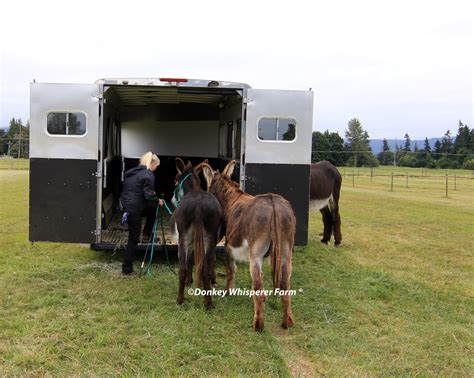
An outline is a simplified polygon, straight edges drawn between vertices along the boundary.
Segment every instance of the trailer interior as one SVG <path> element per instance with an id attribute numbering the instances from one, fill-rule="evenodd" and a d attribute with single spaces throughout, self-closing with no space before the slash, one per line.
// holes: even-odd
<path id="1" fill-rule="evenodd" d="M 126 226 L 120 225 L 119 200 L 125 171 L 138 165 L 140 156 L 147 151 L 152 151 L 159 156 L 161 163 L 155 173 L 155 189 L 169 204 L 173 194 L 176 173 L 175 158 L 179 157 L 195 165 L 207 158 L 213 168 L 221 169 L 232 159 L 241 161 L 243 92 L 239 89 L 221 88 L 212 88 L 111 85 L 104 88 L 102 123 L 102 140 L 101 159 L 103 163 L 102 180 L 99 197 L 101 204 L 101 242 L 95 247 L 110 249 L 126 244 L 128 235 Z M 165 232 L 167 232 L 169 216 L 162 211 Z M 240 170 L 236 169 L 235 176 L 237 182 Z M 162 242 L 161 231 L 156 242 Z M 170 237 L 164 236 L 167 243 L 171 243 Z"/>

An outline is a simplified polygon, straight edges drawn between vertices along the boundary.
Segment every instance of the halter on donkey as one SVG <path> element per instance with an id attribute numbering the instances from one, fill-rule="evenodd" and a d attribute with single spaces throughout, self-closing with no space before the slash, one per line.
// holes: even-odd
<path id="1" fill-rule="evenodd" d="M 186 166 L 180 158 L 176 158 L 177 183 L 172 202 L 177 207 L 170 221 L 170 229 L 172 237 L 178 244 L 179 270 L 179 286 L 177 303 L 182 304 L 184 300 L 184 287 L 192 284 L 192 267 L 196 265 L 196 287 L 202 287 L 208 292 L 211 288 L 211 284 L 215 282 L 215 249 L 217 242 L 221 239 L 222 209 L 216 198 L 210 193 L 202 191 L 197 173 L 201 168 L 201 164 L 194 168 L 189 161 Z M 204 304 L 206 308 L 212 308 L 212 299 L 210 295 L 204 295 Z"/>

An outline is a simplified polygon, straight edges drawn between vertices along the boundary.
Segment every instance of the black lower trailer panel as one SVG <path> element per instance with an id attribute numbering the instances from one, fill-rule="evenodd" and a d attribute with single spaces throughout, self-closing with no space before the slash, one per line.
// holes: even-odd
<path id="1" fill-rule="evenodd" d="M 261 194 L 269 192 L 279 194 L 288 200 L 292 205 L 296 218 L 296 226 L 295 245 L 302 246 L 307 245 L 308 239 L 309 198 L 310 180 L 310 165 L 286 164 L 267 164 L 247 163 L 245 167 L 246 185 L 246 192 L 253 195 Z"/>

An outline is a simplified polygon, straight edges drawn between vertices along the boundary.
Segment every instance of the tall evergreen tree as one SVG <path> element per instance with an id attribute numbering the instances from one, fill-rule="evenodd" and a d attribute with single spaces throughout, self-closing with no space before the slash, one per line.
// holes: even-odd
<path id="1" fill-rule="evenodd" d="M 403 150 L 405 152 L 411 152 L 411 140 L 407 132 L 404 136 L 405 142 Z"/>
<path id="2" fill-rule="evenodd" d="M 0 128 L 0 155 L 4 155 L 8 152 L 7 151 L 8 142 L 6 138 L 6 133 L 4 129 Z"/>
<path id="3" fill-rule="evenodd" d="M 454 143 L 454 151 L 456 155 L 457 153 L 456 159 L 461 165 L 465 159 L 469 158 L 469 153 L 474 152 L 474 151 L 470 151 L 471 137 L 471 131 L 467 125 L 463 124 L 460 119 L 457 134 Z"/>
<path id="4" fill-rule="evenodd" d="M 348 142 L 347 144 L 352 154 L 350 162 L 354 166 L 360 166 L 364 165 L 373 166 L 378 164 L 377 159 L 373 156 L 369 142 L 369 136 L 367 132 L 362 127 L 361 122 L 356 118 L 354 118 L 349 121 L 347 131 L 346 129 L 345 135 Z"/>
<path id="5" fill-rule="evenodd" d="M 440 140 L 437 140 L 435 143 L 434 148 L 434 152 L 433 152 L 435 161 L 440 159 L 442 150 L 441 149 L 441 144 Z"/>
<path id="6" fill-rule="evenodd" d="M 426 154 L 431 154 L 431 146 L 427 137 L 425 137 L 424 145 L 423 149 Z"/>
<path id="7" fill-rule="evenodd" d="M 381 165 L 392 165 L 393 163 L 394 155 L 389 146 L 388 143 L 387 139 L 384 138 L 383 141 L 382 151 L 377 155 L 377 157 Z"/>
<path id="8" fill-rule="evenodd" d="M 448 129 L 441 140 L 441 153 L 447 156 L 449 154 L 453 153 L 454 144 L 453 143 L 451 133 Z"/>

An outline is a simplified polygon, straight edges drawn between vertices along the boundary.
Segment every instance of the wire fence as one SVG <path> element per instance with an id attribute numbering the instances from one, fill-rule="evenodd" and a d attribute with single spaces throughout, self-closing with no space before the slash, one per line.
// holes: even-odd
<path id="1" fill-rule="evenodd" d="M 450 194 L 463 192 L 474 201 L 474 171 L 449 169 L 404 168 L 385 167 L 379 168 L 351 168 L 343 167 L 339 169 L 343 178 L 343 185 L 355 188 L 377 188 L 393 192 L 398 191 L 410 191 L 429 194 L 443 194 L 449 198 Z"/>
<path id="2" fill-rule="evenodd" d="M 394 192 L 413 192 L 422 195 L 439 195 L 447 197 L 456 194 L 465 196 L 465 199 L 474 201 L 474 171 L 470 170 L 442 169 L 412 168 L 395 167 L 359 168 L 340 167 L 338 168 L 343 178 L 343 188 L 353 188 L 379 190 Z M 29 159 L 17 159 L 9 157 L 4 157 L 0 159 L 0 170 L 29 170 Z"/>

